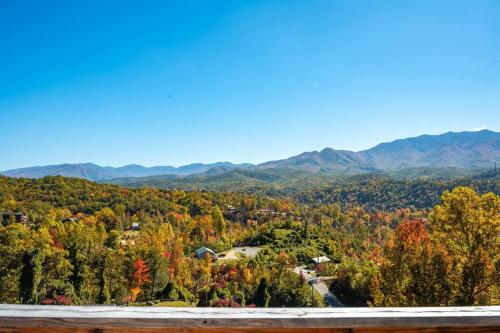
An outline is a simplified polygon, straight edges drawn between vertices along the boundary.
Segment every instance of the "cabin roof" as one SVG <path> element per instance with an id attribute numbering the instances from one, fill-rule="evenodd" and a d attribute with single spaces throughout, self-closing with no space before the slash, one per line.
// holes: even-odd
<path id="1" fill-rule="evenodd" d="M 200 255 L 207 252 L 214 254 L 215 254 L 215 252 L 209 248 L 205 247 L 201 247 L 196 250 L 195 251 L 197 255 Z"/>
<path id="2" fill-rule="evenodd" d="M 318 264 L 321 263 L 328 262 L 332 261 L 327 257 L 325 256 L 318 256 L 320 257 L 315 257 L 311 258 L 312 261 Z"/>

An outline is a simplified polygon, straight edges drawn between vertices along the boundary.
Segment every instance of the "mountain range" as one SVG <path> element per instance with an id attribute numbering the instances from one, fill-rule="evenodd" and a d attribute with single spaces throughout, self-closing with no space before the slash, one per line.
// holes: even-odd
<path id="1" fill-rule="evenodd" d="M 192 174 L 205 172 L 213 168 L 223 167 L 229 170 L 236 168 L 246 168 L 252 166 L 251 164 L 235 164 L 228 162 L 220 162 L 211 164 L 196 163 L 178 167 L 168 166 L 162 166 L 146 167 L 139 165 L 133 164 L 120 167 L 104 167 L 91 163 L 65 164 L 42 166 L 31 167 L 9 170 L 0 173 L 6 176 L 14 177 L 39 178 L 46 176 L 54 176 L 58 175 L 62 176 L 71 177 L 82 178 L 94 181 L 100 181 L 118 178 L 133 177 L 145 177 L 159 175 L 170 175 L 182 177 Z"/>
<path id="2" fill-rule="evenodd" d="M 387 143 L 381 143 L 367 150 L 356 152 L 326 148 L 321 151 L 307 152 L 287 159 L 268 162 L 258 165 L 260 169 L 275 168 L 291 168 L 316 172 L 320 171 L 331 174 L 352 174 L 375 171 L 391 171 L 409 168 L 417 168 L 421 167 L 432 168 L 450 167 L 455 168 L 478 168 L 491 167 L 494 162 L 500 161 L 500 133 L 487 130 L 472 132 L 450 132 L 439 135 L 424 135 L 412 138 L 401 139 Z"/>
<path id="3" fill-rule="evenodd" d="M 396 172 L 407 169 L 426 170 L 430 168 L 444 169 L 449 168 L 458 170 L 488 168 L 493 167 L 494 163 L 500 162 L 500 133 L 488 130 L 470 132 L 449 132 L 439 135 L 423 135 L 379 144 L 367 150 L 357 152 L 327 148 L 320 151 L 306 152 L 286 159 L 271 161 L 256 165 L 247 163 L 241 164 L 235 164 L 228 162 L 221 162 L 210 164 L 197 163 L 178 167 L 166 166 L 146 167 L 139 165 L 129 165 L 121 167 L 103 167 L 91 163 L 51 165 L 8 170 L 0 173 L 7 176 L 16 177 L 38 178 L 49 175 L 58 175 L 83 178 L 95 181 L 104 181 L 122 178 L 151 178 L 158 179 L 161 175 L 163 179 L 190 178 L 195 178 L 215 176 L 237 170 L 249 170 L 253 171 L 273 169 L 280 170 L 293 170 L 332 175 L 349 175 L 372 172 Z"/>

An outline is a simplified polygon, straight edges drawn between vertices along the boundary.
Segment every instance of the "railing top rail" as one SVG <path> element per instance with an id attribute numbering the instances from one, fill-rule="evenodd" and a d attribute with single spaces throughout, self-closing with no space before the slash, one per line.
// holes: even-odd
<path id="1" fill-rule="evenodd" d="M 0 304 L 0 318 L 10 316 L 31 317 L 89 318 L 89 316 L 96 318 L 203 318 L 209 316 L 213 318 L 315 318 L 321 317 L 338 318 L 352 317 L 357 318 L 390 317 L 390 318 L 419 317 L 500 317 L 500 306 L 452 307 L 401 307 L 325 308 L 245 308 L 187 307 L 138 307 L 116 306 L 74 306 L 38 305 Z"/>
<path id="2" fill-rule="evenodd" d="M 397 308 L 176 308 L 142 307 L 92 306 L 48 306 L 26 305 L 0 305 L 0 326 L 15 327 L 23 326 L 40 327 L 120 327 L 137 328 L 160 327 L 257 327 L 304 328 L 325 327 L 338 328 L 347 327 L 351 328 L 370 327 L 446 327 L 477 326 L 500 327 L 500 306 L 482 307 L 419 307 Z"/>

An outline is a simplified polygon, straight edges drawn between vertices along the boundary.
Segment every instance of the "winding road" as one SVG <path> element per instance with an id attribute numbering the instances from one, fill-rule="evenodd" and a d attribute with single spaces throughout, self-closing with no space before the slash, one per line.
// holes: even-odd
<path id="1" fill-rule="evenodd" d="M 308 283 L 312 285 L 322 296 L 325 302 L 328 307 L 342 307 L 344 306 L 333 293 L 330 292 L 327 285 L 324 281 L 334 278 L 332 277 L 316 277 L 311 274 L 311 270 L 305 269 L 305 267 L 296 266 L 293 270 L 298 275 L 302 274 Z"/>

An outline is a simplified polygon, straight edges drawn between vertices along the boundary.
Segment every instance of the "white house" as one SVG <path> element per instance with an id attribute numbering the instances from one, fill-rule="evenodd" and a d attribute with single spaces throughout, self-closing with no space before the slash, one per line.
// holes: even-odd
<path id="1" fill-rule="evenodd" d="M 324 256 L 320 256 L 318 257 L 314 257 L 310 259 L 316 264 L 319 264 L 329 262 L 331 261 L 328 257 Z"/>

